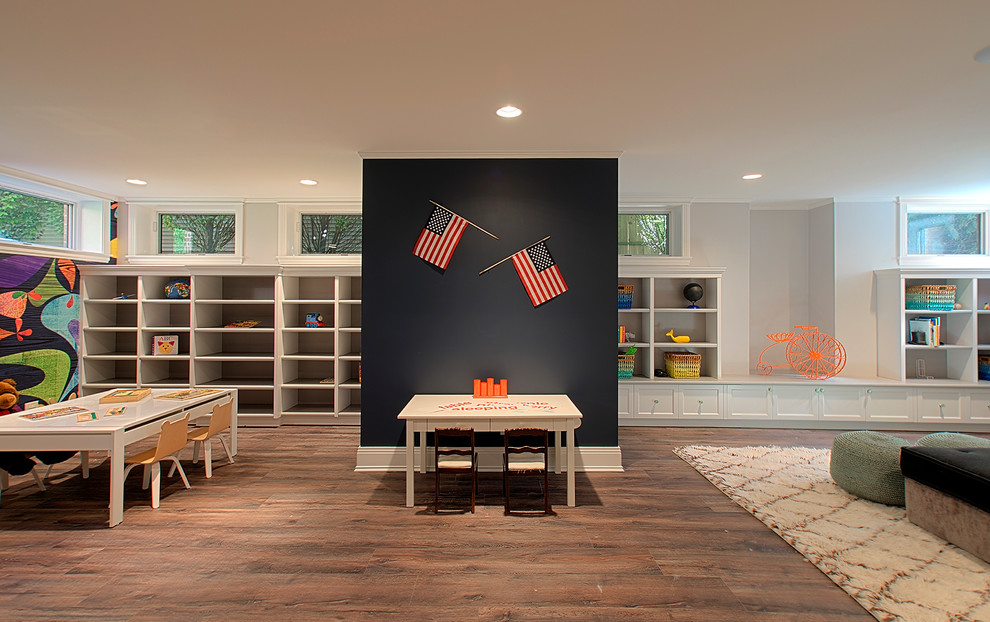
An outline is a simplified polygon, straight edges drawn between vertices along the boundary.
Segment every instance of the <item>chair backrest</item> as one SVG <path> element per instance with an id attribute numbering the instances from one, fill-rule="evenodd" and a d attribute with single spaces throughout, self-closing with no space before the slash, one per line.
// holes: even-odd
<path id="1" fill-rule="evenodd" d="M 475 445 L 474 430 L 470 428 L 437 428 L 434 432 L 434 442 L 435 452 L 437 456 L 446 455 L 460 455 L 473 456 Z"/>
<path id="2" fill-rule="evenodd" d="M 515 428 L 505 430 L 504 435 L 505 449 L 505 453 L 507 457 L 512 454 L 530 453 L 533 454 L 542 454 L 546 464 L 548 456 L 548 441 L 549 437 L 548 430 L 540 428 Z"/>
<path id="3" fill-rule="evenodd" d="M 174 454 L 183 449 L 187 442 L 187 436 L 188 424 L 190 416 L 188 412 L 183 418 L 175 421 L 164 421 L 159 438 L 154 460 L 157 461 Z"/>
<path id="4" fill-rule="evenodd" d="M 214 406 L 210 421 L 209 427 L 208 436 L 212 437 L 231 426 L 233 407 L 233 397 L 225 403 Z"/>

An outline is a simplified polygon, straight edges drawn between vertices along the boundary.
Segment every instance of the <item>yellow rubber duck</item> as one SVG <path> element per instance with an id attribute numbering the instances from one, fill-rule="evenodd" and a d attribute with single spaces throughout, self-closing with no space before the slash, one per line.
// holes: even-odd
<path id="1" fill-rule="evenodd" d="M 690 341 L 690 337 L 685 335 L 679 336 L 673 336 L 673 330 L 671 329 L 666 335 L 670 337 L 673 342 L 680 343 L 686 343 Z"/>

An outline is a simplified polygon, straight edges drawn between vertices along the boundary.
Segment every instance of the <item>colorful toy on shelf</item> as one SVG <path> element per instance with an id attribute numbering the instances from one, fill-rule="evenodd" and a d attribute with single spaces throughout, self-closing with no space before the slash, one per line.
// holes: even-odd
<path id="1" fill-rule="evenodd" d="M 690 337 L 686 335 L 676 336 L 673 333 L 673 329 L 671 329 L 666 335 L 670 337 L 673 342 L 680 343 L 687 343 L 690 341 Z"/>
<path id="2" fill-rule="evenodd" d="M 325 323 L 323 315 L 319 313 L 306 313 L 305 318 L 305 324 L 304 324 L 306 328 L 320 328 L 325 327 Z"/>
<path id="3" fill-rule="evenodd" d="M 190 278 L 177 278 L 168 282 L 164 287 L 164 292 L 167 299 L 188 299 L 190 296 Z"/>
<path id="4" fill-rule="evenodd" d="M 787 362 L 794 370 L 810 379 L 818 380 L 830 378 L 838 374 L 844 367 L 846 360 L 846 352 L 841 343 L 832 336 L 819 332 L 817 326 L 795 326 L 801 333 L 787 332 L 766 335 L 773 342 L 761 352 L 757 365 L 757 371 L 764 375 L 769 375 L 775 367 L 779 367 L 784 364 L 772 365 L 764 361 L 764 354 L 778 343 L 787 343 L 785 354 Z"/>
<path id="5" fill-rule="evenodd" d="M 495 384 L 494 379 L 490 377 L 485 382 L 478 378 L 474 379 L 474 398 L 507 398 L 507 379 L 501 379 L 499 383 Z"/>
<path id="6" fill-rule="evenodd" d="M 693 282 L 686 284 L 683 290 L 683 295 L 690 303 L 687 308 L 692 309 L 698 309 L 699 307 L 696 303 L 703 297 L 704 293 L 703 287 L 700 284 Z"/>

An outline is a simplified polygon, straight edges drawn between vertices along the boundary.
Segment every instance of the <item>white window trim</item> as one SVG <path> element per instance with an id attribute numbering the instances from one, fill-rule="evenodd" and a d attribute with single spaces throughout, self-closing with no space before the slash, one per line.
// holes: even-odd
<path id="1" fill-rule="evenodd" d="M 299 237 L 301 230 L 301 214 L 329 214 L 362 215 L 362 204 L 360 199 L 341 199 L 337 200 L 314 202 L 278 202 L 279 214 L 279 226 L 277 263 L 284 266 L 310 266 L 314 265 L 327 266 L 360 266 L 363 257 L 359 254 L 336 254 L 320 255 L 302 254 L 299 250 Z"/>
<path id="2" fill-rule="evenodd" d="M 990 200 L 965 199 L 903 198 L 897 197 L 899 233 L 898 240 L 898 264 L 907 267 L 981 268 L 990 268 Z M 908 255 L 907 215 L 911 212 L 939 211 L 962 213 L 982 212 L 984 216 L 983 221 L 983 255 Z"/>
<path id="3" fill-rule="evenodd" d="M 618 255 L 618 268 L 644 268 L 660 266 L 689 266 L 691 261 L 690 248 L 690 202 L 651 200 L 621 200 L 618 206 L 618 214 L 668 213 L 668 238 L 669 254 L 664 256 L 636 255 Z"/>
<path id="4" fill-rule="evenodd" d="M 0 253 L 62 258 L 83 261 L 106 263 L 110 257 L 110 198 L 79 188 L 63 184 L 38 176 L 0 166 L 0 187 L 21 193 L 53 200 L 70 205 L 70 218 L 67 247 L 34 244 L 29 242 L 0 241 Z"/>
<path id="5" fill-rule="evenodd" d="M 243 202 L 221 201 L 168 201 L 160 200 L 149 202 L 128 202 L 128 247 L 135 253 L 126 255 L 127 263 L 139 265 L 235 265 L 244 263 L 244 250 L 243 241 L 245 228 Z M 163 254 L 159 252 L 159 228 L 160 215 L 164 213 L 219 214 L 233 214 L 235 218 L 235 249 L 233 254 Z"/>

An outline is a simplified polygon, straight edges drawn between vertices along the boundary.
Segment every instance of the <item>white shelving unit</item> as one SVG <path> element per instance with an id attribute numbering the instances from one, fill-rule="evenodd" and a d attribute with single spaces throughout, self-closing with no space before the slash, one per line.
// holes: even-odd
<path id="1" fill-rule="evenodd" d="M 990 355 L 990 311 L 982 309 L 984 305 L 990 303 L 990 270 L 893 269 L 877 271 L 877 309 L 878 375 L 885 378 L 922 383 L 932 381 L 956 381 L 976 384 L 978 380 L 978 363 L 980 355 Z M 906 288 L 911 285 L 955 285 L 955 308 L 951 310 L 910 310 L 906 308 Z M 919 317 L 938 317 L 941 324 L 940 345 L 913 345 L 909 329 L 911 320 Z"/>
<path id="2" fill-rule="evenodd" d="M 185 269 L 119 266 L 82 268 L 81 393 L 89 394 L 111 388 L 134 387 L 221 387 L 238 389 L 239 417 L 243 425 L 316 424 L 360 424 L 361 280 L 359 267 L 270 269 L 222 268 Z M 167 299 L 164 285 L 178 276 L 191 278 L 190 299 Z M 154 336 L 177 335 L 177 349 L 171 354 L 153 354 Z M 305 327 L 306 313 L 321 313 L 325 327 Z M 227 326 L 241 321 L 258 321 L 252 328 Z"/>
<path id="3" fill-rule="evenodd" d="M 721 343 L 721 281 L 723 268 L 669 268 L 656 270 L 653 274 L 637 273 L 626 274 L 619 272 L 618 285 L 633 285 L 632 309 L 618 309 L 618 324 L 636 336 L 625 343 L 618 343 L 617 353 L 621 354 L 631 346 L 637 347 L 637 356 L 632 379 L 619 382 L 653 381 L 669 383 L 672 379 L 655 377 L 655 369 L 665 369 L 665 352 L 692 352 L 701 355 L 700 380 L 713 380 L 721 377 L 720 347 Z M 683 295 L 684 287 L 693 282 L 703 286 L 704 296 L 695 304 L 700 308 L 690 309 Z M 666 335 L 672 329 L 674 336 L 686 336 L 690 338 L 689 343 L 677 343 Z"/>

